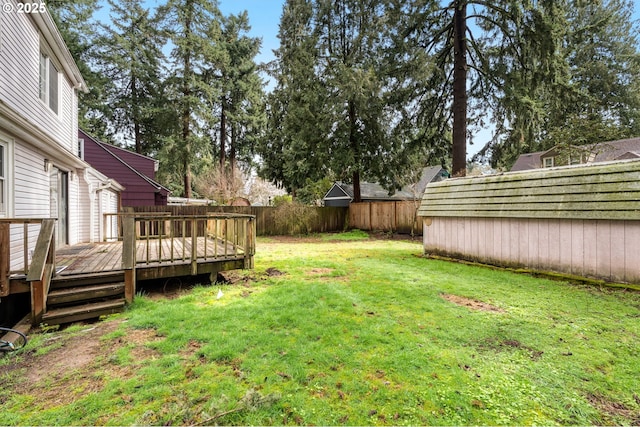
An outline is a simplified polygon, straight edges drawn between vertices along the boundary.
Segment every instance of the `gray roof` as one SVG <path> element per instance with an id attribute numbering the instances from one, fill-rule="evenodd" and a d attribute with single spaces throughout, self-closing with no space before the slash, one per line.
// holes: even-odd
<path id="1" fill-rule="evenodd" d="M 541 152 L 528 153 L 520 155 L 510 170 L 513 171 L 520 171 L 525 170 L 536 169 L 541 167 L 541 155 L 546 151 L 539 151 Z"/>
<path id="2" fill-rule="evenodd" d="M 361 197 L 364 200 L 416 200 L 421 198 L 428 183 L 439 181 L 448 176 L 448 172 L 440 166 L 424 167 L 422 173 L 420 180 L 414 184 L 405 185 L 402 189 L 391 194 L 379 184 L 375 183 L 363 182 L 360 183 Z M 336 186 L 341 189 L 351 200 L 354 196 L 353 185 L 340 182 L 336 182 L 323 198 L 326 198 Z"/>
<path id="3" fill-rule="evenodd" d="M 595 162 L 599 162 L 617 160 L 628 153 L 636 153 L 640 151 L 640 136 L 635 138 L 606 142 L 597 145 L 595 152 L 596 152 Z"/>
<path id="4" fill-rule="evenodd" d="M 640 137 L 604 142 L 595 145 L 591 144 L 587 145 L 588 149 L 585 151 L 596 153 L 593 162 L 601 162 L 626 159 L 636 158 L 640 157 Z M 512 167 L 510 171 L 519 171 L 542 168 L 541 159 L 542 155 L 554 149 L 555 147 L 549 150 L 524 154 L 520 155 Z"/>

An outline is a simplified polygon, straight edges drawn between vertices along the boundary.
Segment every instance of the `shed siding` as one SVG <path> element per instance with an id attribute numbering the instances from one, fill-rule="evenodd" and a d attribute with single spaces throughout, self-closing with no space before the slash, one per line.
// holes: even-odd
<path id="1" fill-rule="evenodd" d="M 493 177 L 456 179 L 428 185 L 418 214 L 424 217 L 424 247 L 426 253 L 437 253 L 491 264 L 565 273 L 617 282 L 640 283 L 640 196 L 640 161 L 628 161 L 614 163 L 540 170 L 523 173 L 511 173 Z"/>

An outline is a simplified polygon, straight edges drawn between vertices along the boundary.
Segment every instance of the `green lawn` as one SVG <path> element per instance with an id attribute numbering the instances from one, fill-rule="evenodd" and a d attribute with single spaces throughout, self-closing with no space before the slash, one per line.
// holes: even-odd
<path id="1" fill-rule="evenodd" d="M 128 425 L 133 424 L 198 424 L 435 425 L 545 425 L 640 424 L 640 293 L 621 289 L 589 287 L 424 258 L 418 242 L 367 239 L 353 232 L 351 238 L 259 239 L 254 271 L 240 273 L 246 277 L 232 285 L 195 288 L 170 301 L 138 297 L 129 311 L 96 325 L 82 326 L 35 335 L 26 351 L 0 358 L 0 379 L 5 385 L 0 391 L 0 424 Z M 33 375 L 34 366 L 45 364 L 71 343 L 87 343 L 81 336 L 111 325 L 110 332 L 94 340 L 92 359 L 46 375 Z"/>

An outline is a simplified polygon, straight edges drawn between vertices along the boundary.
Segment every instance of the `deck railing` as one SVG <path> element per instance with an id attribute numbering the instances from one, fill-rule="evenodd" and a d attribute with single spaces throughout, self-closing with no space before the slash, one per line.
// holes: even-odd
<path id="1" fill-rule="evenodd" d="M 34 251 L 36 244 L 36 240 L 40 232 L 43 221 L 51 219 L 37 218 L 7 218 L 5 219 L 0 219 L 0 297 L 6 296 L 10 293 L 9 284 L 9 277 L 13 275 L 26 276 L 29 272 L 31 258 L 35 255 Z"/>
<path id="2" fill-rule="evenodd" d="M 251 215 L 233 214 L 217 214 L 186 216 L 151 215 L 139 214 L 121 214 L 123 250 L 123 268 L 125 272 L 125 292 L 127 300 L 132 300 L 135 293 L 135 268 L 156 267 L 178 264 L 191 264 L 191 275 L 198 275 L 198 262 L 234 259 L 244 260 L 244 268 L 252 268 L 255 251 L 255 217 Z"/>
<path id="3" fill-rule="evenodd" d="M 43 316 L 47 309 L 47 302 L 51 280 L 55 271 L 55 219 L 47 219 L 43 221 L 35 248 L 31 266 L 27 275 L 27 280 L 30 284 L 31 292 L 31 318 L 33 324 L 39 324 Z"/>

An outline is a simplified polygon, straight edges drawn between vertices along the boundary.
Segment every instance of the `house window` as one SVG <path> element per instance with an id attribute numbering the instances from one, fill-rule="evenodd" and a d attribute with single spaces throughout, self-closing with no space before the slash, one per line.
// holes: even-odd
<path id="1" fill-rule="evenodd" d="M 571 156 L 570 154 L 569 159 L 569 165 L 575 165 L 583 163 L 582 160 L 582 155 L 575 155 Z"/>
<path id="2" fill-rule="evenodd" d="M 546 168 L 553 167 L 554 165 L 554 157 L 548 157 L 543 159 L 543 167 Z"/>
<path id="3" fill-rule="evenodd" d="M 49 56 L 41 52 L 40 54 L 39 73 L 39 95 L 41 100 L 48 105 L 51 110 L 57 114 L 58 112 L 58 92 L 59 72 Z"/>
<path id="4" fill-rule="evenodd" d="M 82 138 L 78 138 L 78 157 L 83 160 L 84 160 L 84 139 Z"/>

